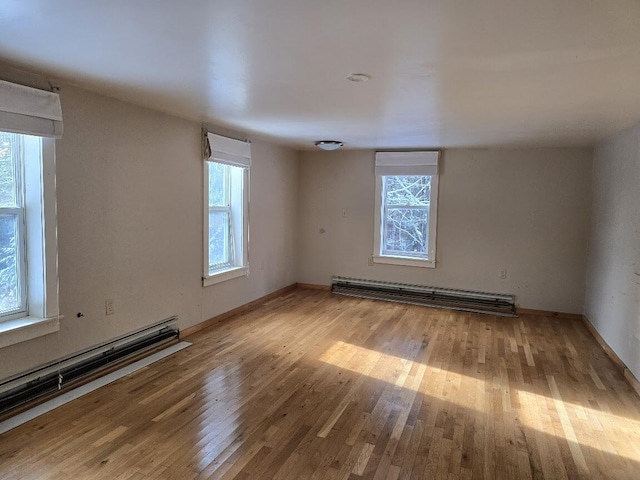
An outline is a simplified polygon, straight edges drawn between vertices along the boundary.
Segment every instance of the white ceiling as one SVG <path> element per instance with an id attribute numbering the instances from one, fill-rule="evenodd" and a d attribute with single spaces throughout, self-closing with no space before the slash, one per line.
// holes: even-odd
<path id="1" fill-rule="evenodd" d="M 572 146 L 592 144 L 640 121 L 640 0 L 253 0 L 107 0 L 0 0 L 0 60 L 52 75 L 107 95 L 190 118 L 261 135 L 303 149 L 320 139 L 338 139 L 351 148 L 440 147 L 506 145 Z M 363 84 L 350 83 L 345 76 L 357 72 L 369 73 L 373 79 Z"/>

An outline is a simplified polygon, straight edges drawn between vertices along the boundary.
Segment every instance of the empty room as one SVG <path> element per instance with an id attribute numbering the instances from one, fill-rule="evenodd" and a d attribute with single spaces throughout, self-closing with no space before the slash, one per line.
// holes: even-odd
<path id="1" fill-rule="evenodd" d="M 0 479 L 450 479 L 640 479 L 640 27 L 640 3 L 635 0 L 587 1 L 440 0 L 84 1 L 0 0 Z"/>

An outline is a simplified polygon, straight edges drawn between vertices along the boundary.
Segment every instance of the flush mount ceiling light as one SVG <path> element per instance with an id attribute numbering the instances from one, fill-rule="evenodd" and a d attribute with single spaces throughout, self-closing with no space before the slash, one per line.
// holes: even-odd
<path id="1" fill-rule="evenodd" d="M 353 73 L 349 75 L 348 74 L 347 79 L 353 82 L 359 83 L 368 81 L 371 77 L 370 75 L 362 73 Z"/>
<path id="2" fill-rule="evenodd" d="M 343 146 L 343 142 L 332 140 L 321 140 L 323 141 L 319 141 L 315 142 L 315 146 L 316 146 L 324 150 L 329 151 L 338 149 Z"/>

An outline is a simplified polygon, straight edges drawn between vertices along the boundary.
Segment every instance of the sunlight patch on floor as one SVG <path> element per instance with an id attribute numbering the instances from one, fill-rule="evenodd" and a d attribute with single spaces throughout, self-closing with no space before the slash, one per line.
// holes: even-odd
<path id="1" fill-rule="evenodd" d="M 355 345 L 341 341 L 337 341 L 319 357 L 321 361 L 349 371 L 363 375 L 392 384 L 397 387 L 409 388 L 416 392 L 424 393 L 443 401 L 451 402 L 461 407 L 482 411 L 483 401 L 478 397 L 477 392 L 484 391 L 484 380 L 471 377 L 393 355 Z M 424 367 L 424 377 L 420 383 L 406 381 L 420 367 Z M 460 388 L 464 381 L 466 389 Z"/>
<path id="2" fill-rule="evenodd" d="M 361 375 L 348 393 L 348 399 L 355 394 L 354 389 L 367 377 L 386 382 L 395 387 L 412 392 L 408 398 L 412 398 L 419 392 L 429 397 L 480 413 L 487 414 L 497 408 L 505 412 L 512 412 L 511 395 L 516 393 L 519 405 L 518 417 L 524 426 L 543 435 L 550 435 L 567 441 L 573 458 L 579 470 L 585 474 L 589 472 L 582 447 L 640 462 L 640 450 L 635 441 L 640 428 L 640 422 L 606 412 L 563 401 L 553 376 L 548 376 L 552 396 L 549 397 L 514 388 L 509 383 L 506 371 L 497 371 L 489 385 L 483 379 L 461 374 L 389 354 L 341 341 L 337 341 L 319 357 L 321 361 Z M 319 435 L 326 436 L 346 407 L 346 403 L 337 410 Z M 562 431 L 554 430 L 554 420 L 548 416 L 548 401 L 552 401 L 560 421 L 559 425 Z M 576 432 L 592 431 L 593 435 L 576 434 Z M 419 368 L 420 374 L 415 376 Z"/>
<path id="3" fill-rule="evenodd" d="M 576 463 L 582 464 L 581 453 L 577 451 L 576 447 L 584 446 L 610 455 L 619 456 L 635 461 L 640 461 L 640 449 L 637 438 L 640 431 L 640 422 L 601 410 L 597 410 L 577 404 L 563 401 L 556 386 L 554 376 L 548 376 L 548 380 L 551 385 L 552 399 L 560 420 L 560 426 L 562 432 L 554 431 L 555 435 L 568 441 Z M 545 412 L 547 408 L 548 397 L 522 390 L 518 390 L 518 397 L 521 404 L 521 413 L 520 420 L 526 427 L 550 434 L 551 420 Z M 575 431 L 584 432 L 576 435 Z M 590 432 L 589 436 L 583 433 Z"/>

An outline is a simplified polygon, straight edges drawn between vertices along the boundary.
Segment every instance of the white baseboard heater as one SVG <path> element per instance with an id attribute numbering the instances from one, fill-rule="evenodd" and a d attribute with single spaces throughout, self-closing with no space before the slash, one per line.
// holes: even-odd
<path id="1" fill-rule="evenodd" d="M 514 295 L 480 292 L 398 283 L 333 276 L 331 291 L 336 294 L 364 298 L 450 309 L 494 315 L 516 317 L 515 300 Z"/>
<path id="2" fill-rule="evenodd" d="M 0 381 L 0 415 L 38 398 L 52 393 L 63 387 L 66 387 L 104 368 L 112 366 L 130 357 L 179 339 L 179 331 L 177 327 L 178 316 L 173 316 L 155 324 L 117 338 L 111 341 L 63 358 L 33 370 Z"/>

